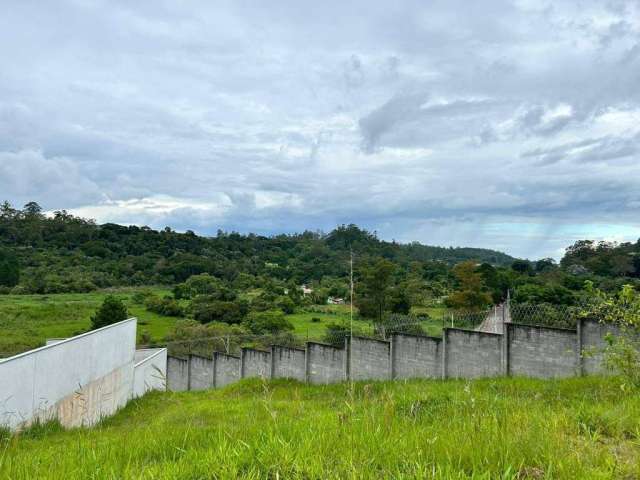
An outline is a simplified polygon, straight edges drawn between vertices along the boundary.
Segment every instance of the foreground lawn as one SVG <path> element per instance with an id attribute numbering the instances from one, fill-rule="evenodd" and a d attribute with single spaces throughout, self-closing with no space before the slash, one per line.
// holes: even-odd
<path id="1" fill-rule="evenodd" d="M 614 380 L 581 378 L 561 381 L 541 381 L 510 379 L 474 381 L 419 381 L 357 384 L 352 392 L 348 385 L 314 387 L 286 381 L 262 382 L 250 379 L 225 389 L 201 392 L 163 393 L 155 392 L 129 404 L 122 412 L 95 428 L 61 431 L 52 424 L 3 439 L 0 448 L 0 478 L 78 479 L 83 478 L 166 478 L 177 479 L 232 478 L 353 478 L 528 479 L 640 478 L 640 397 L 637 392 L 622 392 Z"/>

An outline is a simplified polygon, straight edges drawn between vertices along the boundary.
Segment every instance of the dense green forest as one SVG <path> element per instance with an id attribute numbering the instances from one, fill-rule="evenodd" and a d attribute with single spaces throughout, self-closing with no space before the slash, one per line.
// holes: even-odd
<path id="1" fill-rule="evenodd" d="M 472 248 L 447 248 L 382 241 L 375 234 L 353 225 L 343 225 L 326 234 L 307 231 L 299 234 L 267 236 L 218 231 L 215 237 L 199 236 L 192 232 L 178 233 L 168 227 L 160 231 L 145 227 L 95 223 L 60 210 L 46 216 L 37 203 L 31 202 L 18 210 L 5 201 L 0 207 L 0 292 L 45 294 L 90 291 L 112 287 L 164 285 L 173 290 L 172 298 L 150 299 L 147 308 L 160 314 L 178 316 L 185 314 L 179 301 L 189 300 L 189 313 L 202 323 L 217 321 L 234 324 L 256 312 L 279 310 L 287 314 L 302 304 L 326 304 L 328 298 L 347 298 L 350 252 L 355 256 L 356 301 L 360 315 L 382 322 L 388 314 L 409 314 L 413 307 L 441 305 L 461 309 L 478 309 L 503 301 L 509 292 L 514 302 L 530 304 L 572 305 L 585 296 L 586 283 L 613 293 L 626 284 L 638 286 L 640 282 L 640 242 L 619 244 L 581 241 L 568 248 L 559 265 L 550 258 L 533 261 L 518 259 L 497 251 Z M 302 298 L 301 285 L 308 285 L 310 294 Z"/>
<path id="2" fill-rule="evenodd" d="M 4 247 L 0 261 L 6 270 L 4 284 L 15 288 L 16 292 L 47 293 L 85 291 L 112 286 L 162 284 L 172 285 L 187 280 L 191 275 L 207 273 L 226 281 L 244 283 L 262 283 L 266 277 L 279 281 L 292 281 L 298 284 L 320 281 L 326 277 L 344 277 L 347 273 L 350 247 L 361 261 L 371 258 L 386 258 L 405 271 L 414 262 L 426 263 L 443 262 L 449 266 L 471 258 L 499 266 L 509 265 L 515 259 L 503 253 L 484 249 L 431 247 L 415 243 L 406 245 L 378 240 L 376 236 L 353 225 L 339 227 L 328 234 L 307 231 L 299 234 L 268 237 L 251 234 L 228 233 L 221 231 L 214 237 L 199 236 L 190 231 L 178 233 L 168 227 L 161 231 L 145 227 L 110 224 L 98 225 L 93 221 L 73 216 L 64 211 L 57 211 L 51 216 L 45 216 L 38 204 L 31 202 L 19 211 L 6 202 L 0 208 L 0 246 Z M 13 267 L 8 264 L 10 256 L 14 259 Z"/>

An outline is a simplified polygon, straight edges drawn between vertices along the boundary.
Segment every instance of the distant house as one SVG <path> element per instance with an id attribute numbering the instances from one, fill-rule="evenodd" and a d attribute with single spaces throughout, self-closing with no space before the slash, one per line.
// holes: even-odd
<path id="1" fill-rule="evenodd" d="M 327 304 L 336 305 L 342 305 L 346 303 L 345 299 L 344 298 L 336 297 L 328 297 L 327 302 Z"/>
<path id="2" fill-rule="evenodd" d="M 301 288 L 304 297 L 305 296 L 310 295 L 313 291 L 311 288 L 306 285 L 302 285 Z"/>

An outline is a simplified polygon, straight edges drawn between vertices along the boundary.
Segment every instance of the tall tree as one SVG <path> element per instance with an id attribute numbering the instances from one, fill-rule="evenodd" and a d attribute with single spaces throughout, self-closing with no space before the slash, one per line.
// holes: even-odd
<path id="1" fill-rule="evenodd" d="M 358 287 L 357 303 L 361 314 L 366 317 L 374 318 L 380 323 L 383 318 L 384 312 L 388 310 L 392 290 L 393 280 L 393 275 L 395 271 L 395 265 L 387 259 L 380 259 L 374 263 L 365 266 L 361 269 Z"/>
<path id="2" fill-rule="evenodd" d="M 0 249 L 0 286 L 8 287 L 12 287 L 18 284 L 20 277 L 20 269 L 18 260 L 14 253 L 10 250 Z"/>
<path id="3" fill-rule="evenodd" d="M 478 267 L 475 262 L 470 260 L 458 264 L 453 268 L 453 272 L 458 284 L 456 291 L 447 298 L 447 304 L 454 308 L 460 308 L 474 310 L 484 307 L 490 304 L 492 299 L 490 294 L 486 290 L 482 275 L 478 270 Z"/>
<path id="4" fill-rule="evenodd" d="M 104 299 L 102 304 L 91 318 L 91 323 L 92 329 L 96 329 L 127 319 L 128 315 L 127 309 L 123 302 L 114 296 L 110 295 Z"/>

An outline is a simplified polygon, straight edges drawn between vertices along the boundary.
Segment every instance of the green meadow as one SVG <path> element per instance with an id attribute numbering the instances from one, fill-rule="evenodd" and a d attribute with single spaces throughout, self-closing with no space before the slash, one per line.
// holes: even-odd
<path id="1" fill-rule="evenodd" d="M 138 335 L 139 339 L 145 331 L 149 333 L 154 341 L 160 342 L 171 330 L 175 324 L 176 319 L 149 312 L 144 307 L 131 301 L 134 290 L 126 289 L 90 293 L 35 295 L 0 295 L 0 356 L 8 356 L 44 345 L 46 338 L 64 338 L 87 331 L 90 327 L 90 318 L 106 296 L 111 293 L 125 301 L 130 314 L 139 319 Z M 169 292 L 161 289 L 151 289 L 160 295 Z"/>
<path id="2" fill-rule="evenodd" d="M 139 289 L 122 288 L 88 293 L 33 295 L 0 295 L 0 358 L 5 357 L 44 345 L 47 338 L 65 338 L 87 331 L 90 327 L 90 318 L 107 294 L 112 294 L 126 302 L 130 315 L 138 318 L 138 344 L 146 343 L 143 335 L 154 344 L 162 344 L 175 325 L 177 318 L 160 315 L 149 311 L 141 304 L 133 302 L 133 296 Z M 294 332 L 300 339 L 323 340 L 328 325 L 334 323 L 342 324 L 350 320 L 349 305 L 327 305 L 302 308 L 286 317 L 294 327 Z M 426 313 L 430 318 L 422 323 L 425 332 L 431 335 L 440 335 L 442 326 L 441 319 L 444 309 L 434 308 L 416 309 L 416 313 Z M 372 331 L 371 322 L 359 319 L 356 313 L 353 327 L 359 332 L 368 333 Z M 169 289 L 158 287 L 143 289 L 161 296 L 170 293 Z"/>
<path id="3" fill-rule="evenodd" d="M 0 440 L 0 479 L 232 479 L 236 478 L 257 479 L 393 478 L 400 479 L 640 479 L 640 392 L 621 390 L 615 379 L 587 378 L 547 381 L 512 378 L 473 381 L 438 380 L 356 383 L 352 390 L 348 384 L 310 386 L 291 381 L 246 380 L 223 389 L 197 392 L 153 392 L 137 400 L 95 428 L 63 430 L 55 424 L 40 425 L 12 436 L 5 432 Z"/>

